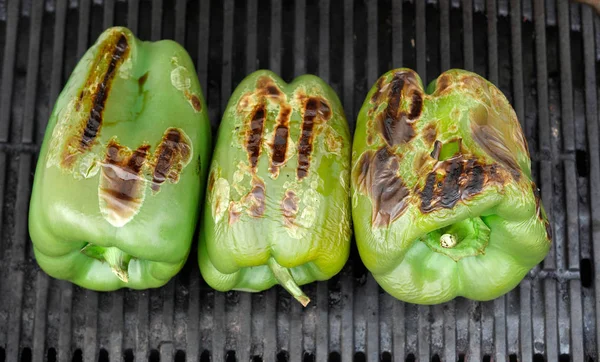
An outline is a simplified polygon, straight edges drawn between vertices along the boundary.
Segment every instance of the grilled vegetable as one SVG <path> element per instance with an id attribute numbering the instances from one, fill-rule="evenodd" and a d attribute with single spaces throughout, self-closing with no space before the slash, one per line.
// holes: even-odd
<path id="1" fill-rule="evenodd" d="M 353 144 L 352 197 L 353 217 L 358 247 L 363 262 L 386 291 L 400 300 L 422 304 L 440 303 L 461 296 L 477 300 L 491 300 L 513 289 L 531 268 L 544 259 L 551 245 L 551 229 L 531 175 L 528 148 L 516 116 L 508 101 L 496 87 L 476 74 L 460 70 L 451 70 L 444 73 L 424 93 L 420 77 L 410 69 L 396 69 L 383 75 L 369 93 L 360 112 Z"/>
<path id="2" fill-rule="evenodd" d="M 196 218 L 210 147 L 210 128 L 201 91 L 192 62 L 184 49 L 172 41 L 150 43 L 138 41 L 126 28 L 112 28 L 105 31 L 79 62 L 57 101 L 49 122 L 37 166 L 30 206 L 29 228 L 37 262 L 50 276 L 71 281 L 83 287 L 96 290 L 113 290 L 123 287 L 141 289 L 162 286 L 181 269 L 188 255 L 196 222 Z"/>
<path id="3" fill-rule="evenodd" d="M 298 286 L 317 280 L 325 280 L 336 274 L 347 260 L 351 233 L 349 189 L 350 151 L 350 139 L 348 127 L 341 105 L 333 90 L 317 77 L 305 75 L 298 78 L 288 85 L 272 72 L 259 71 L 250 75 L 240 84 L 231 98 L 222 120 L 211 166 L 199 251 L 199 262 L 202 275 L 210 286 L 221 291 L 232 290 L 261 291 L 279 283 L 304 305 L 310 301 Z"/>

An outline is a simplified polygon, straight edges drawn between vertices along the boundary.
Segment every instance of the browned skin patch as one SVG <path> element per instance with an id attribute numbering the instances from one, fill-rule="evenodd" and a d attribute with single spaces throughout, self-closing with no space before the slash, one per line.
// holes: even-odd
<path id="1" fill-rule="evenodd" d="M 230 202 L 229 211 L 229 225 L 233 225 L 235 223 L 239 220 L 241 216 L 241 212 L 235 209 L 234 205 L 235 205 L 233 201 Z"/>
<path id="2" fill-rule="evenodd" d="M 264 182 L 259 179 L 254 177 L 252 181 L 252 188 L 250 192 L 246 197 L 249 198 L 250 205 L 248 209 L 248 212 L 251 217 L 258 218 L 264 215 L 265 207 L 265 186 Z"/>
<path id="3" fill-rule="evenodd" d="M 211 192 L 213 191 L 215 183 L 216 183 L 216 178 L 215 173 L 213 170 L 210 174 L 207 186 L 208 191 Z"/>
<path id="4" fill-rule="evenodd" d="M 450 75 L 444 74 L 437 78 L 437 80 L 436 89 L 434 93 L 438 95 L 442 93 L 447 89 L 450 84 L 451 78 L 450 80 Z"/>
<path id="5" fill-rule="evenodd" d="M 180 174 L 184 165 L 188 163 L 191 156 L 191 145 L 189 145 L 179 129 L 175 128 L 168 128 L 165 132 L 161 141 L 155 153 L 155 162 L 152 181 L 152 190 L 156 192 L 160 190 L 160 185 L 167 180 L 174 183 L 177 182 Z"/>
<path id="6" fill-rule="evenodd" d="M 258 92 L 257 91 L 258 96 L 264 96 L 277 101 L 281 100 L 286 97 L 272 79 L 266 76 L 261 76 L 257 81 L 256 85 Z"/>
<path id="7" fill-rule="evenodd" d="M 548 240 L 552 241 L 552 228 L 549 222 L 542 212 L 541 197 L 539 190 L 533 181 L 531 184 L 535 200 L 536 206 L 536 215 L 539 221 L 540 220 L 544 225 L 545 229 Z"/>
<path id="8" fill-rule="evenodd" d="M 492 184 L 503 184 L 507 181 L 503 170 L 495 165 L 485 165 L 474 159 L 465 159 L 461 156 L 445 160 L 435 171 L 428 174 L 424 188 L 419 193 L 421 201 L 420 210 L 424 213 L 429 213 L 443 208 L 447 209 L 451 209 L 460 201 L 465 201 L 482 192 L 485 185 Z"/>
<path id="9" fill-rule="evenodd" d="M 391 152 L 387 147 L 383 147 L 376 152 L 370 151 L 363 153 L 359 161 L 358 173 L 355 175 L 357 184 L 361 192 L 366 194 L 370 197 L 372 204 L 372 225 L 375 227 L 384 227 L 389 225 L 403 214 L 408 205 L 409 190 L 405 186 L 403 181 L 398 174 L 399 164 L 399 157 Z"/>
<path id="10" fill-rule="evenodd" d="M 256 169 L 257 164 L 261 149 L 263 128 L 266 118 L 266 108 L 264 104 L 261 104 L 257 107 L 256 107 L 251 117 L 250 126 L 247 132 L 247 139 L 246 148 L 251 168 Z"/>
<path id="11" fill-rule="evenodd" d="M 299 200 L 298 196 L 291 190 L 287 190 L 283 199 L 281 203 L 281 210 L 283 217 L 285 225 L 289 227 L 294 225 L 295 218 L 299 208 L 298 206 Z"/>
<path id="12" fill-rule="evenodd" d="M 100 187 L 100 196 L 106 203 L 108 209 L 122 218 L 127 218 L 133 216 L 141 204 L 145 182 L 141 173 L 149 153 L 150 145 L 145 144 L 132 151 L 116 142 L 115 140 L 111 140 L 108 145 L 105 159 L 102 168 Z"/>
<path id="13" fill-rule="evenodd" d="M 148 78 L 149 74 L 149 72 L 145 72 L 138 80 L 138 85 L 141 87 L 143 87 L 145 84 Z"/>
<path id="14" fill-rule="evenodd" d="M 371 102 L 377 104 L 379 103 L 379 99 L 382 92 L 383 82 L 384 84 L 385 77 L 381 76 L 377 81 L 376 86 L 376 90 L 373 94 L 371 98 Z"/>
<path id="15" fill-rule="evenodd" d="M 387 109 L 380 114 L 378 123 L 379 131 L 388 145 L 392 147 L 402 143 L 408 142 L 415 136 L 415 132 L 411 123 L 415 119 L 419 117 L 422 111 L 423 100 L 421 91 L 419 89 L 415 74 L 412 72 L 400 72 L 395 75 L 390 83 Z M 402 109 L 402 99 L 406 94 L 410 94 L 410 108 L 408 113 Z"/>
<path id="16" fill-rule="evenodd" d="M 471 113 L 471 127 L 473 138 L 484 151 L 497 160 L 510 171 L 511 174 L 515 181 L 519 181 L 521 174 L 521 170 L 513 154 L 504 143 L 504 138 L 512 136 L 500 134 L 498 130 L 492 125 L 488 124 L 488 112 L 484 107 L 480 107 Z"/>
<path id="17" fill-rule="evenodd" d="M 190 93 L 186 91 L 185 94 L 186 97 L 190 102 L 195 112 L 200 112 L 202 108 L 201 102 L 198 96 L 194 94 Z"/>
<path id="18" fill-rule="evenodd" d="M 289 132 L 289 120 L 291 115 L 292 109 L 289 105 L 281 105 L 277 121 L 277 125 L 274 132 L 272 151 L 273 151 L 272 155 L 270 171 L 273 175 L 277 176 L 279 172 L 279 167 L 285 162 L 288 144 Z"/>
<path id="19" fill-rule="evenodd" d="M 71 168 L 75 160 L 75 156 L 89 150 L 93 145 L 100 131 L 102 124 L 103 112 L 117 68 L 122 64 L 129 52 L 129 46 L 126 36 L 121 33 L 113 33 L 101 46 L 87 79 L 81 91 L 75 108 L 79 110 L 87 98 L 91 96 L 90 103 L 90 111 L 85 123 L 81 125 L 81 131 L 74 135 L 66 144 L 61 163 L 64 168 Z M 106 65 L 105 72 L 102 74 L 95 73 L 104 68 L 103 62 L 108 58 L 104 55 L 108 53 L 111 54 L 109 63 Z M 94 88 L 93 92 L 89 93 L 87 88 Z M 98 79 L 102 80 L 96 85 L 95 83 Z"/>
<path id="20" fill-rule="evenodd" d="M 442 144 L 439 140 L 436 140 L 434 144 L 434 147 L 430 155 L 433 158 L 437 160 L 439 160 Z"/>
<path id="21" fill-rule="evenodd" d="M 307 176 L 309 171 L 311 153 L 312 151 L 312 143 L 314 134 L 313 129 L 316 123 L 320 121 L 326 121 L 330 119 L 331 115 L 331 109 L 325 100 L 319 98 L 311 97 L 306 101 L 304 110 L 300 136 L 298 144 L 298 159 L 297 176 L 300 181 Z"/>
<path id="22" fill-rule="evenodd" d="M 437 128 L 435 123 L 431 121 L 423 130 L 422 136 L 428 146 L 434 143 L 437 137 Z"/>

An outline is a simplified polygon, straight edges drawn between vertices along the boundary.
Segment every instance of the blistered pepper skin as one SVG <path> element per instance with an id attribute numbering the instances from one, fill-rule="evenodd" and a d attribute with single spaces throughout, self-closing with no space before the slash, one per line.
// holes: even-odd
<path id="1" fill-rule="evenodd" d="M 495 86 L 476 74 L 461 70 L 450 70 L 440 75 L 425 92 L 418 74 L 405 68 L 390 71 L 382 76 L 368 94 L 359 114 L 353 143 L 352 160 L 352 211 L 356 241 L 361 258 L 382 288 L 398 299 L 417 304 L 438 304 L 460 296 L 481 301 L 494 299 L 514 288 L 533 267 L 544 259 L 551 245 L 551 229 L 536 186 L 531 178 L 530 161 L 527 145 L 514 111 L 505 97 Z"/>
<path id="2" fill-rule="evenodd" d="M 106 30 L 80 60 L 56 102 L 48 124 L 37 165 L 29 210 L 29 229 L 37 262 L 47 274 L 93 290 L 106 291 L 122 288 L 144 289 L 162 286 L 181 269 L 189 253 L 197 218 L 211 148 L 210 129 L 206 107 L 193 65 L 186 51 L 177 43 L 165 40 L 153 43 L 140 41 L 126 28 L 115 27 Z"/>
<path id="3" fill-rule="evenodd" d="M 341 104 L 333 90 L 318 77 L 306 75 L 297 78 L 288 85 L 270 71 L 257 71 L 243 80 L 231 97 L 221 123 L 210 170 L 199 249 L 199 265 L 204 278 L 210 286 L 221 291 L 232 290 L 261 291 L 280 283 L 304 305 L 309 301 L 297 286 L 319 280 L 326 280 L 340 271 L 348 258 L 351 232 L 350 219 L 350 134 Z"/>

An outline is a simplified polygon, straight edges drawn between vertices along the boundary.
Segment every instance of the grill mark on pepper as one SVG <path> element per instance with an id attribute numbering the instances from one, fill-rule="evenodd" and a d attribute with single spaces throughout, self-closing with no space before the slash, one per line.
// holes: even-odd
<path id="1" fill-rule="evenodd" d="M 273 149 L 270 171 L 273 175 L 277 176 L 279 172 L 279 167 L 285 162 L 288 144 L 289 130 L 289 121 L 292 110 L 290 106 L 286 105 L 282 105 L 280 109 L 277 121 L 277 125 L 274 132 L 272 151 Z"/>
<path id="2" fill-rule="evenodd" d="M 399 166 L 399 157 L 393 153 L 388 147 L 383 147 L 375 153 L 372 151 L 367 151 L 363 153 L 359 161 L 358 173 L 355 175 L 356 181 L 360 191 L 370 197 L 372 205 L 372 218 L 371 222 L 374 227 L 384 227 L 389 225 L 401 216 L 408 206 L 409 191 L 398 174 Z"/>
<path id="3" fill-rule="evenodd" d="M 319 120 L 326 121 L 331 117 L 331 110 L 328 104 L 322 99 L 311 97 L 306 101 L 301 128 L 300 137 L 298 144 L 298 158 L 297 177 L 300 181 L 308 175 L 310 163 L 310 158 L 312 150 L 312 143 L 314 134 L 313 129 L 315 125 Z"/>
<path id="4" fill-rule="evenodd" d="M 161 141 L 155 153 L 155 162 L 152 179 L 152 191 L 158 192 L 161 184 L 168 180 L 173 183 L 178 182 L 179 176 L 183 168 L 190 161 L 191 155 L 191 146 L 190 141 L 181 130 L 174 128 L 168 128 L 165 132 Z"/>
<path id="5" fill-rule="evenodd" d="M 138 80 L 138 84 L 140 88 L 144 86 L 148 78 L 149 74 L 149 73 L 147 70 Z"/>
<path id="6" fill-rule="evenodd" d="M 425 184 L 422 190 L 418 192 L 421 200 L 420 210 L 424 213 L 429 213 L 443 208 L 447 209 L 451 209 L 460 201 L 465 201 L 482 192 L 483 189 L 486 184 L 503 184 L 505 181 L 505 177 L 501 170 L 495 165 L 484 165 L 474 159 L 465 159 L 461 156 L 444 161 L 435 171 L 430 172 L 427 176 Z"/>
<path id="7" fill-rule="evenodd" d="M 281 203 L 281 210 L 283 217 L 285 225 L 289 227 L 293 226 L 297 214 L 299 209 L 298 202 L 299 204 L 299 199 L 295 193 L 291 190 L 287 190 L 283 199 Z"/>
<path id="8" fill-rule="evenodd" d="M 401 143 L 409 142 L 414 136 L 415 132 L 411 124 L 408 123 L 409 117 L 404 110 L 399 112 L 405 86 L 413 87 L 414 75 L 412 72 L 403 72 L 395 74 L 390 84 L 390 89 L 388 99 L 388 104 L 386 110 L 379 115 L 379 131 L 388 145 L 392 147 Z M 414 113 L 417 114 L 418 104 L 410 106 L 415 108 Z M 410 114 L 413 115 L 413 109 Z M 418 111 L 420 113 L 420 108 Z"/>
<path id="9" fill-rule="evenodd" d="M 262 136 L 264 124 L 266 117 L 266 109 L 265 105 L 261 104 L 255 109 L 250 122 L 250 127 L 247 133 L 247 140 L 246 149 L 247 151 L 251 169 L 255 171 L 260 153 L 262 141 Z"/>
<path id="10" fill-rule="evenodd" d="M 141 173 L 149 153 L 150 145 L 145 144 L 132 151 L 114 140 L 110 140 L 108 145 L 105 159 L 102 165 L 101 178 L 99 189 L 99 198 L 101 203 L 100 207 L 103 215 L 112 225 L 119 227 L 124 225 L 131 220 L 140 209 L 144 196 L 145 181 Z"/>
<path id="11" fill-rule="evenodd" d="M 509 137 L 512 135 L 504 135 L 500 134 L 493 125 L 488 124 L 488 112 L 484 107 L 480 107 L 472 112 L 471 113 L 471 127 L 473 138 L 481 148 L 482 147 L 487 154 L 494 158 L 510 170 L 510 172 L 515 181 L 519 181 L 521 174 L 521 169 L 512 153 L 508 148 L 503 140 L 503 137 Z"/>
<path id="12" fill-rule="evenodd" d="M 129 48 L 126 36 L 122 33 L 119 37 L 111 56 L 111 60 L 102 81 L 98 85 L 92 104 L 92 108 L 81 138 L 80 145 L 83 150 L 88 149 L 92 144 L 96 138 L 100 130 L 102 123 L 103 112 L 110 88 L 116 72 L 117 67 L 122 63 L 125 54 Z"/>
<path id="13" fill-rule="evenodd" d="M 64 144 L 60 160 L 60 164 L 63 168 L 70 169 L 76 161 L 79 154 L 83 153 L 92 148 L 96 140 L 102 126 L 104 108 L 116 70 L 128 55 L 129 49 L 126 36 L 121 33 L 113 33 L 99 46 L 98 54 L 90 67 L 91 70 L 84 84 L 74 105 L 75 111 L 81 111 L 81 107 L 89 107 L 89 112 L 86 118 L 79 123 L 75 132 Z"/>

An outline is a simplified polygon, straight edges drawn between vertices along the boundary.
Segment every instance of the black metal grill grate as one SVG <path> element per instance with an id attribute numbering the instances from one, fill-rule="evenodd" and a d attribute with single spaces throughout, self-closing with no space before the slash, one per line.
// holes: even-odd
<path id="1" fill-rule="evenodd" d="M 600 251 L 600 160 L 598 118 L 598 62 L 600 58 L 600 21 L 590 8 L 558 0 L 463 0 L 415 1 L 367 0 L 224 1 L 0 0 L 0 220 L 0 362 L 9 361 L 230 361 L 392 361 L 599 361 L 600 333 Z M 75 63 L 104 28 L 113 25 L 127 25 L 143 39 L 172 38 L 185 45 L 194 60 L 209 105 L 211 122 L 215 130 L 229 95 L 244 75 L 258 68 L 270 68 L 288 80 L 304 72 L 316 73 L 330 83 L 341 97 L 351 125 L 368 90 L 382 72 L 397 66 L 415 67 L 426 82 L 447 68 L 458 67 L 476 71 L 498 85 L 511 101 L 524 128 L 531 149 L 534 174 L 554 226 L 555 244 L 549 256 L 512 293 L 485 304 L 462 299 L 432 307 L 401 303 L 383 293 L 361 263 L 355 249 L 344 271 L 332 280 L 303 288 L 315 302 L 304 310 L 279 288 L 258 294 L 213 292 L 200 278 L 194 251 L 183 271 L 165 287 L 147 292 L 94 293 L 47 277 L 35 264 L 27 231 L 28 202 L 37 154 L 51 108 Z"/>

